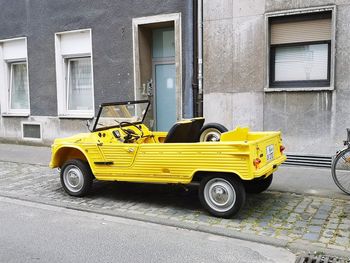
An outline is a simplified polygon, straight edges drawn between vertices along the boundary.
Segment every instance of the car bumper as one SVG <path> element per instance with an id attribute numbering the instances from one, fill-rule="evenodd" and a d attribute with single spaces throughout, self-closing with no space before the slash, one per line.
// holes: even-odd
<path id="1" fill-rule="evenodd" d="M 254 178 L 262 177 L 263 176 L 267 176 L 271 174 L 277 170 L 278 166 L 284 162 L 287 158 L 285 155 L 283 155 L 278 158 L 270 162 L 264 166 L 253 173 L 254 174 Z"/>

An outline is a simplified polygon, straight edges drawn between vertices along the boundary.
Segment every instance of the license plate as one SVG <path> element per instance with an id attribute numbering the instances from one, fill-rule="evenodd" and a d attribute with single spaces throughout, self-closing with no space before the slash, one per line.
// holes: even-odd
<path id="1" fill-rule="evenodd" d="M 266 151 L 267 161 L 269 161 L 273 159 L 274 155 L 274 145 L 270 145 L 266 147 Z"/>

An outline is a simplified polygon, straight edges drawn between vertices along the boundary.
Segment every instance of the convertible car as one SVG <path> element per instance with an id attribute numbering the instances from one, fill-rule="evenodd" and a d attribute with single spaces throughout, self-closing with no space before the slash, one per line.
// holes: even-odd
<path id="1" fill-rule="evenodd" d="M 186 185 L 192 183 L 199 185 L 199 199 L 204 208 L 210 213 L 215 216 L 228 218 L 237 213 L 244 204 L 246 193 L 259 193 L 267 189 L 272 181 L 273 173 L 286 158 L 280 132 L 250 132 L 248 128 L 239 128 L 219 134 L 220 125 L 204 125 L 204 118 L 196 118 L 183 120 L 175 123 L 168 132 L 152 131 L 145 125 L 151 121 L 147 116 L 149 101 L 129 101 L 118 103 L 106 103 L 101 105 L 96 119 L 92 124 L 91 133 L 83 133 L 67 138 L 56 139 L 52 146 L 51 168 L 59 168 L 61 182 L 64 189 L 69 195 L 81 197 L 89 193 L 94 179 L 98 180 L 166 184 L 181 184 Z"/>

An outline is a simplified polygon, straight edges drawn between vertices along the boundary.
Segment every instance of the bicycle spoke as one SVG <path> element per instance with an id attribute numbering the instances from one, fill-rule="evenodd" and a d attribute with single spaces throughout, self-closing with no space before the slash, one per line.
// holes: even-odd
<path id="1" fill-rule="evenodd" d="M 339 188 L 346 193 L 350 194 L 350 149 L 349 149 L 339 154 L 341 156 L 337 156 L 332 167 L 332 174 L 334 181 Z"/>

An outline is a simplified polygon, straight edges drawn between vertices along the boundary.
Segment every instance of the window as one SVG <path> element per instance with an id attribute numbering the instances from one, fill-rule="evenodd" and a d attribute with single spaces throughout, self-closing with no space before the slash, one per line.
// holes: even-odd
<path id="1" fill-rule="evenodd" d="M 25 62 L 19 62 L 17 63 L 11 63 L 10 66 L 10 108 L 18 110 L 29 109 L 29 100 L 28 102 L 29 94 L 27 74 L 27 63 Z"/>
<path id="2" fill-rule="evenodd" d="M 80 58 L 68 59 L 67 66 L 68 67 L 67 72 L 67 100 L 68 110 L 93 110 L 92 89 L 91 66 L 91 60 L 90 56 L 85 58 Z"/>
<path id="3" fill-rule="evenodd" d="M 94 102 L 93 81 L 91 41 L 91 30 L 80 30 L 78 31 L 59 33 L 56 34 L 56 69 L 57 83 L 58 113 L 60 117 L 86 118 L 90 118 L 94 116 Z"/>
<path id="4" fill-rule="evenodd" d="M 20 38 L 18 39 L 13 39 L 0 41 L 0 74 L 1 84 L 0 89 L 1 111 L 3 115 L 24 116 L 28 116 L 30 111 L 29 94 L 28 67 L 27 62 L 26 38 Z"/>
<path id="5" fill-rule="evenodd" d="M 331 74 L 332 22 L 332 11 L 326 11 L 324 12 L 317 12 L 304 14 L 269 17 L 270 39 L 270 67 L 269 84 L 271 88 L 282 88 L 315 87 L 319 88 L 331 86 Z"/>

